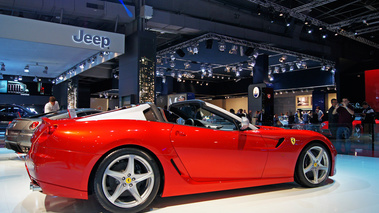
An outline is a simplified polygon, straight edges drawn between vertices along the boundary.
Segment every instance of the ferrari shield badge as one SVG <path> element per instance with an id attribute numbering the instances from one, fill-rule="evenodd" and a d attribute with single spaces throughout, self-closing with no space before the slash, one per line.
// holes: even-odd
<path id="1" fill-rule="evenodd" d="M 292 145 L 295 145 L 296 141 L 296 139 L 292 137 L 291 140 Z"/>

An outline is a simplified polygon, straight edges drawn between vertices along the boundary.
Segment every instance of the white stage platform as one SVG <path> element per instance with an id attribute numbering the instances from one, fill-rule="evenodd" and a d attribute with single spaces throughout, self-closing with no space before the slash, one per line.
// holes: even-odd
<path id="1" fill-rule="evenodd" d="M 156 199 L 148 212 L 162 213 L 225 212 L 289 212 L 294 213 L 299 212 L 360 212 L 379 212 L 379 158 L 349 156 L 345 155 L 338 155 L 337 164 L 337 175 L 328 180 L 328 184 L 319 188 L 303 188 L 294 183 L 290 183 L 209 193 Z M 61 213 L 84 212 L 106 212 L 92 200 L 78 200 L 45 195 L 38 192 L 29 191 L 29 180 L 22 158 L 11 151 L 0 147 L 0 213 L 22 213 L 57 212 Z"/>

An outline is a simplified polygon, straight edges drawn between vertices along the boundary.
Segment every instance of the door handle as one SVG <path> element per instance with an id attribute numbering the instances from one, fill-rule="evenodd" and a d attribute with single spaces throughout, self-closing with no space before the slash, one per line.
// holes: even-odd
<path id="1" fill-rule="evenodd" d="M 175 134 L 177 136 L 186 136 L 186 134 L 180 131 L 176 131 Z"/>

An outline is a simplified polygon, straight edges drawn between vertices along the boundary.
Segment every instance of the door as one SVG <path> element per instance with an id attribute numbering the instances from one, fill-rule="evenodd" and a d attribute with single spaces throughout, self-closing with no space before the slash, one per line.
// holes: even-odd
<path id="1" fill-rule="evenodd" d="M 239 131 L 234 121 L 219 114 L 200 108 L 194 113 L 193 121 L 175 125 L 171 133 L 171 141 L 182 162 L 193 180 L 198 181 L 212 181 L 219 180 L 242 179 L 261 178 L 267 157 L 266 145 L 260 134 L 254 131 Z"/>

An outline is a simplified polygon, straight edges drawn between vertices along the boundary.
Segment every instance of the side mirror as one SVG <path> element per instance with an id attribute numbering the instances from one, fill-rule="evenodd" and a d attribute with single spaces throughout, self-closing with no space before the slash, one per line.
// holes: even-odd
<path id="1" fill-rule="evenodd" d="M 249 121 L 246 117 L 242 117 L 241 124 L 241 128 L 239 129 L 244 130 L 248 129 L 250 124 Z"/>

